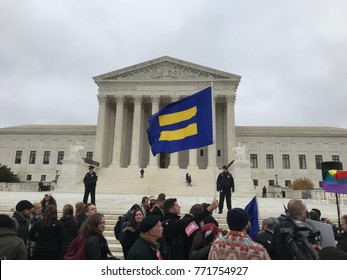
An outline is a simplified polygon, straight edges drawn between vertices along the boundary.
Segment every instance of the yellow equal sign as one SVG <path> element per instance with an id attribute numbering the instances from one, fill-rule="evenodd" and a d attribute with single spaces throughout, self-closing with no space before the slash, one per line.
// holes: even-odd
<path id="1" fill-rule="evenodd" d="M 195 116 L 197 112 L 197 107 L 195 106 L 191 108 L 183 111 L 182 111 L 164 115 L 159 116 L 159 126 L 164 126 L 178 123 L 184 121 L 188 120 Z M 170 131 L 161 131 L 159 140 L 162 141 L 167 141 L 180 140 L 185 138 L 189 136 L 195 135 L 198 133 L 197 128 L 197 124 L 193 123 L 184 128 L 179 129 Z"/>

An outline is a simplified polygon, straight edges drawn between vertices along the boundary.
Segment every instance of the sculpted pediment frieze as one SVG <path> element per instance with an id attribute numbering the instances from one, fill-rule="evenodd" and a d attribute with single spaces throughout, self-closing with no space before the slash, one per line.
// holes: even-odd
<path id="1" fill-rule="evenodd" d="M 162 57 L 154 60 L 129 67 L 105 74 L 94 78 L 96 81 L 123 80 L 191 80 L 206 79 L 213 80 L 211 79 L 240 80 L 239 76 L 213 69 L 198 65 L 168 57 Z"/>

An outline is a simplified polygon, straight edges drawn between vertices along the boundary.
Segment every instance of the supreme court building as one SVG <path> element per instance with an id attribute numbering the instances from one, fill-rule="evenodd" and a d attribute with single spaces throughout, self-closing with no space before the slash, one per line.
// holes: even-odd
<path id="1" fill-rule="evenodd" d="M 6 165 L 24 181 L 50 180 L 58 173 L 62 178 L 69 172 L 65 179 L 74 174 L 79 180 L 70 185 L 66 179 L 57 189 L 68 190 L 81 189 L 83 173 L 91 160 L 98 163 L 97 172 L 99 176 L 98 189 L 105 192 L 155 194 L 162 192 L 173 194 L 209 195 L 215 191 L 215 179 L 222 166 L 235 159 L 235 148 L 240 142 L 246 149 L 245 171 L 249 170 L 249 178 L 240 178 L 238 192 L 241 188 L 246 192 L 277 184 L 286 187 L 293 179 L 305 177 L 310 178 L 317 188 L 322 180 L 320 165 L 322 161 L 339 161 L 347 165 L 347 129 L 330 127 L 269 127 L 235 126 L 235 108 L 237 92 L 241 77 L 237 75 L 165 56 L 153 60 L 97 76 L 93 78 L 98 87 L 97 99 L 98 103 L 98 117 L 96 125 L 20 126 L 0 129 L 0 163 Z M 163 153 L 153 157 L 147 138 L 148 118 L 165 105 L 183 98 L 212 85 L 213 89 L 215 120 L 215 144 L 201 148 L 169 154 Z M 188 171 L 192 175 L 193 187 L 187 187 L 185 183 L 185 175 Z M 140 178 L 140 168 L 145 170 L 144 178 Z M 80 158 L 87 160 L 84 166 Z M 76 168 L 77 164 L 84 168 Z M 232 174 L 237 178 L 239 174 Z"/>

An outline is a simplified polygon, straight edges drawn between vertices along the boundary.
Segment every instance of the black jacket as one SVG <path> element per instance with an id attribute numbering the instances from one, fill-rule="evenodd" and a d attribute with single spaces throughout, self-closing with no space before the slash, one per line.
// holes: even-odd
<path id="1" fill-rule="evenodd" d="M 95 172 L 88 172 L 85 176 L 83 181 L 86 188 L 91 188 L 96 186 L 96 183 L 98 178 Z"/>
<path id="2" fill-rule="evenodd" d="M 338 240 L 338 242 L 336 246 L 338 248 L 342 250 L 347 253 L 347 232 L 343 232 L 341 235 L 341 236 Z"/>
<path id="3" fill-rule="evenodd" d="M 15 229 L 17 233 L 18 234 L 16 235 L 22 239 L 26 245 L 28 236 L 30 220 L 22 215 L 20 212 L 16 211 L 15 211 L 12 218 L 15 222 Z"/>
<path id="4" fill-rule="evenodd" d="M 223 172 L 221 173 L 220 173 L 217 179 L 217 191 L 223 190 L 224 192 L 232 190 L 233 193 L 235 189 L 233 176 L 228 172 Z"/>
<path id="5" fill-rule="evenodd" d="M 159 247 L 159 244 L 153 244 L 145 240 L 141 237 L 133 244 L 133 245 L 130 250 L 128 255 L 127 260 L 158 260 L 158 258 L 156 254 L 156 249 L 160 248 Z"/>

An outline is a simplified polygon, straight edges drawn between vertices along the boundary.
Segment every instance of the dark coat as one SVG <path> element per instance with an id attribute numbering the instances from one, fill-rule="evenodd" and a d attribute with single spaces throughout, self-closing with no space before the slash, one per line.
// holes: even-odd
<path id="1" fill-rule="evenodd" d="M 208 257 L 210 249 L 212 245 L 211 243 L 206 243 L 203 247 L 197 250 L 193 249 L 191 253 L 190 258 L 192 260 L 208 260 Z"/>
<path id="2" fill-rule="evenodd" d="M 27 243 L 29 228 L 30 222 L 29 218 L 24 217 L 20 212 L 16 211 L 15 211 L 12 218 L 15 222 L 17 235 L 19 237 L 23 240 L 25 244 Z"/>
<path id="3" fill-rule="evenodd" d="M 347 253 L 347 232 L 343 232 L 340 238 L 339 239 L 337 244 L 336 247 L 342 250 Z"/>
<path id="4" fill-rule="evenodd" d="M 66 233 L 65 228 L 61 221 L 53 218 L 48 227 L 43 225 L 43 220 L 41 219 L 32 226 L 28 234 L 28 238 L 36 243 L 34 250 L 34 259 L 39 260 L 56 260 L 61 259 L 60 250 L 61 245 L 64 241 L 66 237 Z"/>
<path id="5" fill-rule="evenodd" d="M 162 210 L 156 205 L 155 205 L 152 210 L 148 215 L 158 215 L 162 218 L 159 220 L 163 221 L 165 218 L 165 216 Z"/>
<path id="6" fill-rule="evenodd" d="M 69 215 L 68 216 L 62 217 L 60 220 L 63 224 L 65 228 L 66 233 L 66 237 L 60 245 L 60 249 L 61 257 L 63 258 L 69 246 L 74 238 L 77 237 L 78 229 L 78 223 L 74 217 Z"/>
<path id="7" fill-rule="evenodd" d="M 228 172 L 223 172 L 221 173 L 220 173 L 217 179 L 217 191 L 223 190 L 224 192 L 232 190 L 230 191 L 234 192 L 235 189 L 233 176 Z"/>
<path id="8" fill-rule="evenodd" d="M 108 255 L 112 255 L 109 249 L 108 244 L 106 240 L 103 236 L 91 234 L 87 238 L 86 244 L 87 252 L 87 259 L 90 260 L 104 260 L 108 259 Z"/>
<path id="9" fill-rule="evenodd" d="M 90 172 L 86 173 L 86 174 L 83 181 L 86 188 L 91 188 L 96 186 L 96 183 L 98 178 L 95 172 L 93 171 L 94 172 Z"/>
<path id="10" fill-rule="evenodd" d="M 130 250 L 128 255 L 127 260 L 158 260 L 158 258 L 156 254 L 156 249 L 158 249 L 159 245 L 157 244 L 153 244 L 145 240 L 141 237 L 133 244 L 133 245 Z"/>
<path id="11" fill-rule="evenodd" d="M 123 249 L 124 259 L 127 259 L 128 254 L 130 250 L 130 249 L 137 240 L 138 239 L 140 238 L 140 232 L 136 231 L 134 228 L 130 227 L 126 227 L 123 231 L 123 235 L 122 246 Z"/>
<path id="12" fill-rule="evenodd" d="M 272 245 L 274 233 L 268 230 L 264 230 L 266 231 L 261 232 L 258 234 L 253 238 L 255 242 L 260 243 L 267 251 L 272 260 L 273 258 L 274 260 L 275 255 L 273 251 L 273 247 Z"/>

